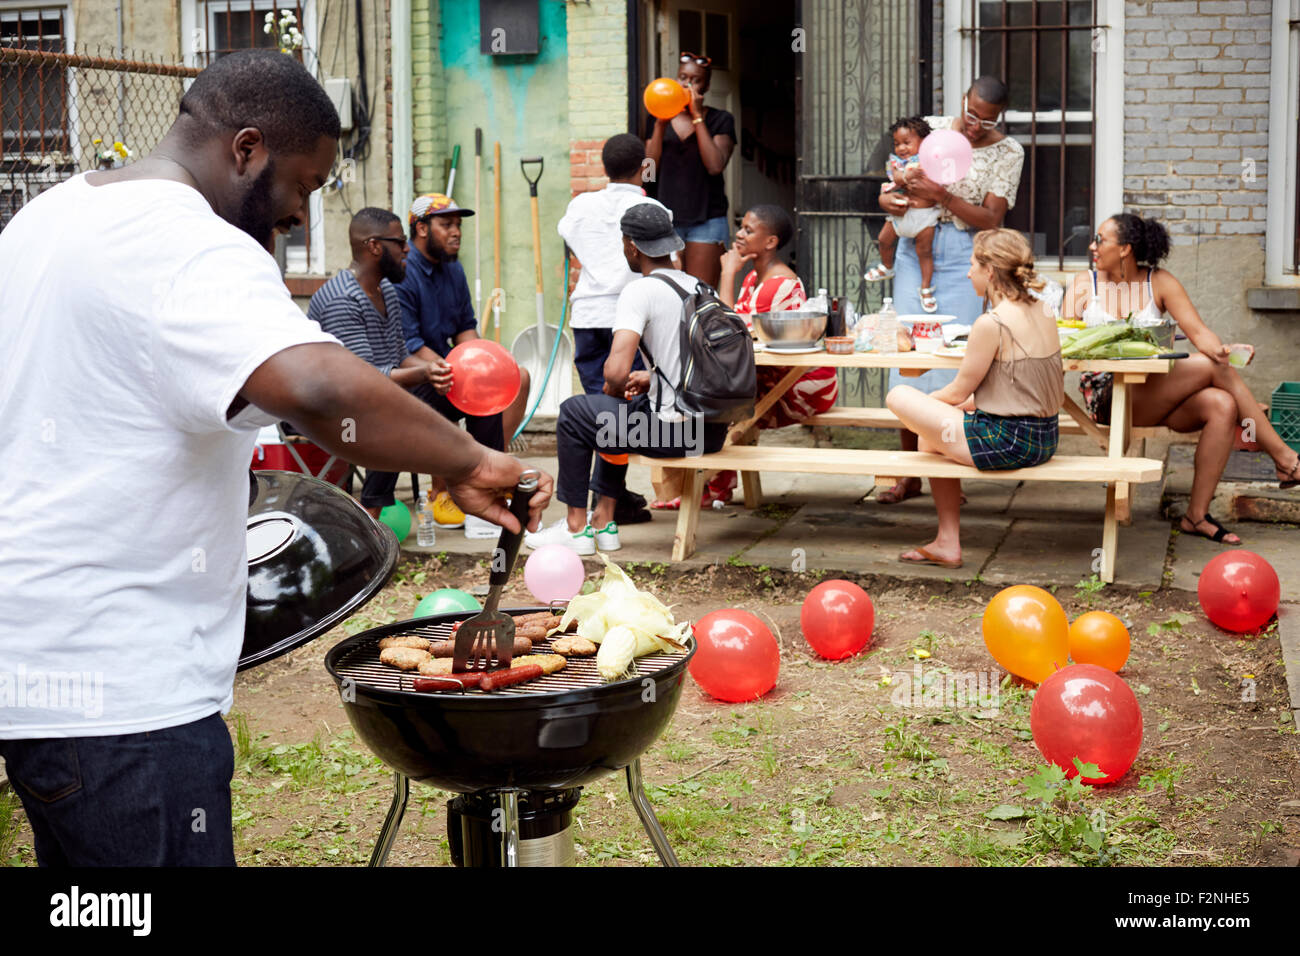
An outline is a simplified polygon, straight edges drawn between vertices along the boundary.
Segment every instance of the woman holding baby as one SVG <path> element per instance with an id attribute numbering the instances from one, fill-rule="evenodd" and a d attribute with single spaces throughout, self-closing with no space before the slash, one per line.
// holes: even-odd
<path id="1" fill-rule="evenodd" d="M 915 203 L 938 206 L 940 212 L 929 243 L 933 264 L 931 281 L 924 282 L 915 240 L 899 235 L 891 270 L 870 270 L 867 279 L 893 278 L 894 305 L 900 314 L 918 314 L 926 311 L 921 287 L 931 289 L 936 312 L 956 316 L 959 322 L 970 326 L 983 311 L 983 302 L 967 277 L 975 232 L 1002 227 L 1007 211 L 1014 205 L 1024 159 L 1023 147 L 1012 137 L 996 128 L 1009 100 L 1007 86 L 995 77 L 980 77 L 966 92 L 959 115 L 924 117 L 925 124 L 932 130 L 952 129 L 966 136 L 972 144 L 972 163 L 965 177 L 952 185 L 941 185 L 910 164 L 905 173 L 905 187 L 884 188 L 879 200 L 881 208 L 892 217 L 904 217 Z M 920 478 L 905 478 L 876 497 L 883 504 L 892 504 L 921 494 Z M 929 393 L 950 383 L 956 374 L 949 370 L 933 370 L 905 382 Z M 901 433 L 903 450 L 917 450 L 917 435 L 906 430 Z M 905 383 L 897 370 L 890 370 L 890 387 Z"/>

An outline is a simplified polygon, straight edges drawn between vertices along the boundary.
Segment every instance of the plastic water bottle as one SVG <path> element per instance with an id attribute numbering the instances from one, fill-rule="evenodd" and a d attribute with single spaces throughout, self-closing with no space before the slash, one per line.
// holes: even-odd
<path id="1" fill-rule="evenodd" d="M 420 501 L 417 516 L 417 542 L 420 547 L 431 547 L 435 545 L 436 539 L 436 524 L 433 511 L 433 493 L 430 489 Z"/>
<path id="2" fill-rule="evenodd" d="M 873 352 L 890 354 L 898 352 L 898 334 L 900 326 L 897 313 L 893 306 L 892 298 L 885 297 L 881 308 L 876 317 L 875 327 L 872 333 Z"/>

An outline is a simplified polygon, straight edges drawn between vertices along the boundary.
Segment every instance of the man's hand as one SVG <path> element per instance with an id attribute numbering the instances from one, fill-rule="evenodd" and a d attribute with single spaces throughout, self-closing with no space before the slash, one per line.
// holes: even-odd
<path id="1" fill-rule="evenodd" d="M 426 366 L 426 379 L 438 394 L 445 395 L 453 385 L 453 375 L 452 368 L 448 362 L 440 356 Z"/>
<path id="2" fill-rule="evenodd" d="M 492 450 L 486 450 L 478 466 L 460 482 L 448 482 L 447 489 L 459 507 L 466 513 L 476 515 L 501 526 L 512 532 L 520 530 L 504 499 L 505 495 L 513 492 L 521 473 L 529 467 L 514 457 Z M 539 527 L 541 515 L 550 500 L 553 490 L 553 480 L 550 475 L 539 471 L 539 487 L 530 500 L 528 530 L 535 530 Z"/>
<path id="3" fill-rule="evenodd" d="M 650 383 L 650 372 L 646 370 L 637 370 L 629 373 L 625 387 L 623 397 L 629 400 L 648 391 Z"/>

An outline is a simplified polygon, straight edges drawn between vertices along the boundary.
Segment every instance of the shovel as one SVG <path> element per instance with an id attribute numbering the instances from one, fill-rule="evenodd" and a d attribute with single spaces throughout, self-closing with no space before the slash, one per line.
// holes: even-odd
<path id="1" fill-rule="evenodd" d="M 482 611 L 462 624 L 456 634 L 453 650 L 453 673 L 487 669 L 494 654 L 499 665 L 507 669 L 512 661 L 515 626 L 513 618 L 497 610 L 501 589 L 509 580 L 529 517 L 529 501 L 538 488 L 538 472 L 528 469 L 522 473 L 512 496 L 510 511 L 520 523 L 520 532 L 510 532 L 503 528 L 492 557 L 489 592 Z"/>
<path id="2" fill-rule="evenodd" d="M 520 365 L 529 369 L 531 384 L 529 404 L 544 415 L 556 415 L 561 401 L 571 395 L 573 350 L 569 340 L 560 335 L 555 363 L 550 363 L 551 352 L 556 346 L 556 337 L 560 334 L 556 327 L 545 324 L 539 209 L 537 185 L 543 170 L 543 159 L 539 157 L 521 159 L 521 169 L 529 185 L 532 217 L 533 248 L 536 280 L 536 299 L 537 319 L 536 326 L 525 330 L 519 334 L 512 345 L 512 352 Z M 536 163 L 537 171 L 536 176 L 529 176 L 528 166 Z M 549 380 L 546 375 L 548 365 L 553 366 Z"/>

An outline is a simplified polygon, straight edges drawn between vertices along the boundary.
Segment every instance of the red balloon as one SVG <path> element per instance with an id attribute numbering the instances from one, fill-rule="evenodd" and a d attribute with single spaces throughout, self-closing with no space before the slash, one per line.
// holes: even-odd
<path id="1" fill-rule="evenodd" d="M 512 355 L 498 343 L 482 339 L 470 339 L 455 346 L 447 356 L 447 362 L 452 366 L 453 383 L 447 394 L 448 401 L 469 415 L 486 416 L 499 414 L 514 401 L 520 389 L 521 379 L 519 368 Z"/>
<path id="2" fill-rule="evenodd" d="M 694 624 L 693 629 L 698 648 L 689 665 L 691 675 L 703 690 L 714 698 L 729 702 L 740 702 L 758 699 L 774 687 L 779 674 L 780 658 L 777 642 L 766 625 L 752 613 L 737 609 L 723 609 L 706 615 Z"/>
<path id="3" fill-rule="evenodd" d="M 874 606 L 868 594 L 861 587 L 851 582 L 837 579 L 822 582 L 811 590 L 803 603 L 800 620 L 803 635 L 818 655 L 831 660 L 841 660 L 857 654 L 870 643 L 874 624 Z"/>
<path id="4" fill-rule="evenodd" d="M 1030 721 L 1033 740 L 1045 759 L 1063 769 L 1069 779 L 1079 774 L 1073 762 L 1076 756 L 1084 763 L 1094 763 L 1104 774 L 1099 778 L 1082 778 L 1088 784 L 1109 784 L 1118 781 L 1130 768 L 1140 749 L 1143 734 L 1142 715 L 1135 696 L 1125 681 L 1111 671 L 1094 664 L 1074 664 L 1061 669 L 1044 680 L 1036 692 L 1031 708 Z"/>
<path id="5" fill-rule="evenodd" d="M 1274 568 L 1262 557 L 1251 551 L 1224 551 L 1209 561 L 1200 575 L 1197 591 L 1200 603 L 1208 618 L 1219 627 L 1231 632 L 1239 633 L 1257 630 L 1269 621 L 1278 609 L 1280 598 L 1280 580 Z"/>

